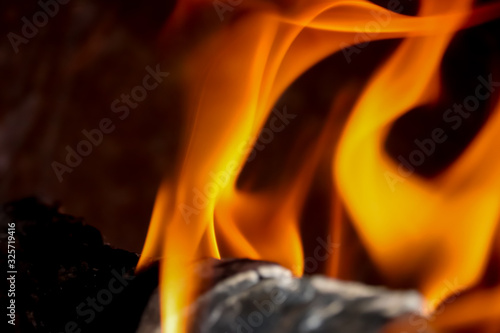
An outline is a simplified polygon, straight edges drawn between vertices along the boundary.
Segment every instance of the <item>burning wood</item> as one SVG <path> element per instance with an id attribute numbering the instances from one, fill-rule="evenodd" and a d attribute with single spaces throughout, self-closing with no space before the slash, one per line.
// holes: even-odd
<path id="1" fill-rule="evenodd" d="M 84 164 L 116 153 L 89 156 L 109 137 L 117 136 L 119 121 L 142 113 L 143 132 L 167 132 L 169 143 L 155 186 L 161 181 L 141 256 L 104 245 L 100 232 L 33 200 L 5 206 L 7 251 L 17 251 L 18 265 L 8 252 L 8 325 L 15 326 L 16 310 L 21 319 L 15 329 L 31 332 L 130 331 L 176 333 L 235 332 L 420 332 L 424 331 L 500 333 L 500 155 L 496 153 L 500 139 L 500 0 L 244 0 L 181 0 L 164 7 L 168 17 L 155 15 L 156 5 L 110 6 L 98 20 L 94 17 L 104 5 L 92 0 L 41 0 L 31 14 L 14 19 L 21 11 L 9 4 L 1 21 L 11 29 L 0 48 L 0 65 L 25 67 L 15 83 L 4 83 L 20 102 L 16 109 L 10 99 L 2 105 L 9 110 L 0 133 L 0 174 L 10 174 L 11 169 L 32 170 L 24 166 L 38 146 L 44 153 L 42 170 L 53 170 L 55 186 L 82 171 Z M 48 131 L 32 127 L 43 113 L 30 112 L 63 101 L 84 105 L 80 111 L 94 107 L 80 87 L 86 82 L 108 112 L 90 127 L 78 130 L 79 140 L 62 144 L 58 155 L 47 145 L 59 138 L 58 126 L 75 114 L 59 103 Z M 122 40 L 151 52 L 137 52 L 139 79 L 113 97 L 122 73 L 101 73 L 107 65 L 131 49 L 114 45 Z M 156 26 L 157 43 L 147 29 L 129 41 L 124 35 L 134 32 L 135 15 Z M 57 66 L 24 66 L 22 59 L 33 62 L 45 41 L 51 46 L 41 59 L 56 59 Z M 116 36 L 111 30 L 114 7 L 119 9 L 129 28 L 117 27 Z M 38 145 L 24 144 L 24 135 L 46 133 Z M 102 81 L 86 76 L 92 61 L 101 64 L 92 69 Z M 7 63 L 5 43 L 18 58 Z M 36 193 L 45 193 L 44 181 L 34 181 Z M 24 145 L 28 156 L 10 156 Z M 9 177 L 9 189 L 22 177 Z M 157 151 L 139 143 L 138 150 Z M 172 112 L 160 122 L 158 113 Z M 51 40 L 57 30 L 68 32 Z M 137 177 L 136 170 L 123 181 Z M 120 202 L 122 192 L 111 198 Z M 20 89 L 35 86 L 34 92 Z"/>
<path id="2" fill-rule="evenodd" d="M 157 274 L 155 267 L 138 275 L 133 271 L 138 259 L 135 254 L 111 248 L 103 243 L 100 233 L 95 229 L 68 215 L 59 213 L 56 206 L 46 206 L 34 199 L 26 199 L 3 206 L 0 217 L 3 225 L 5 221 L 16 224 L 18 232 L 18 314 L 16 332 L 108 332 L 112 331 L 146 333 L 161 331 Z M 290 271 L 276 264 L 259 261 L 239 259 L 235 260 L 209 260 L 196 265 L 197 273 L 203 282 L 202 294 L 190 307 L 188 311 L 193 323 L 192 332 L 330 332 L 337 329 L 348 332 L 377 332 L 389 321 L 407 313 L 419 313 L 422 308 L 422 300 L 416 292 L 393 292 L 385 289 L 338 281 L 319 276 L 301 279 L 292 276 Z"/>
<path id="3" fill-rule="evenodd" d="M 323 333 L 330 332 L 373 333 L 380 332 L 388 322 L 406 314 L 421 314 L 422 300 L 417 292 L 399 292 L 352 283 L 338 281 L 321 276 L 316 276 L 300 278 L 294 277 L 290 271 L 275 264 L 248 261 L 246 267 L 238 267 L 240 272 L 224 279 L 200 296 L 189 308 L 186 315 L 190 324 L 189 332 L 198 333 L 221 332 L 252 333 L 276 332 L 303 333 L 310 332 Z M 151 299 L 137 333 L 161 332 L 161 324 L 159 305 L 161 301 L 157 291 Z M 227 270 L 234 266 L 241 266 L 241 260 L 223 262 L 222 270 Z"/>

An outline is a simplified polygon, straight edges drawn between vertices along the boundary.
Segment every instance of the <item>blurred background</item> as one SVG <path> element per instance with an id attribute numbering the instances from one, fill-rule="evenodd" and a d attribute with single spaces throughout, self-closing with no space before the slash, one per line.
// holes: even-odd
<path id="1" fill-rule="evenodd" d="M 0 3 L 2 38 L 0 44 L 0 199 L 4 202 L 32 195 L 38 196 L 48 202 L 60 202 L 65 212 L 85 218 L 86 222 L 99 228 L 107 241 L 118 247 L 139 252 L 144 241 L 157 188 L 174 149 L 179 117 L 172 80 L 166 80 L 156 89 L 148 92 L 148 96 L 122 121 L 111 109 L 111 103 L 123 94 L 129 94 L 133 86 L 142 85 L 146 65 L 155 68 L 161 57 L 157 45 L 159 33 L 174 5 L 173 1 L 112 1 L 72 0 L 60 7 L 58 13 L 47 22 L 29 42 L 19 44 L 17 54 L 7 36 L 10 31 L 22 37 L 23 16 L 30 20 L 41 8 L 36 0 Z M 96 129 L 103 118 L 110 118 L 116 126 L 113 132 L 104 135 L 102 142 L 70 173 L 63 173 L 61 183 L 51 165 L 55 161 L 65 164 L 68 145 L 74 149 L 81 140 L 86 139 L 82 131 Z"/>

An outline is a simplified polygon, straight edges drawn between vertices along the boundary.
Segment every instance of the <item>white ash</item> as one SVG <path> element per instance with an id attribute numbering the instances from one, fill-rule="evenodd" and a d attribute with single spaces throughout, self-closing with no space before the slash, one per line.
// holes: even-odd
<path id="1" fill-rule="evenodd" d="M 217 283 L 214 287 L 203 294 L 186 310 L 187 319 L 191 326 L 190 333 L 330 333 L 334 332 L 363 333 L 377 333 L 390 321 L 410 313 L 420 314 L 423 307 L 423 298 L 415 291 L 394 291 L 381 287 L 368 286 L 360 283 L 347 282 L 320 276 L 295 278 L 289 270 L 274 264 L 264 263 L 238 273 Z M 158 291 L 155 291 L 143 316 L 137 333 L 160 333 L 159 304 Z"/>

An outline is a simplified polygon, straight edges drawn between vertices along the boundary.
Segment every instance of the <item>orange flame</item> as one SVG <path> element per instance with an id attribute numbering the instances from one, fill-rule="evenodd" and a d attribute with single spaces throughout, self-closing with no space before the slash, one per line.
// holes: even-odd
<path id="1" fill-rule="evenodd" d="M 492 11 L 500 9 L 498 4 L 473 9 L 473 0 L 459 0 L 451 2 L 423 1 L 418 15 L 413 17 L 395 13 L 364 0 L 287 1 L 277 4 L 254 0 L 244 2 L 233 10 L 242 14 L 217 28 L 210 21 L 197 36 L 195 45 L 190 47 L 179 71 L 185 93 L 187 136 L 181 145 L 181 156 L 176 171 L 167 175 L 159 191 L 140 264 L 143 268 L 151 258 L 161 258 L 161 279 L 162 319 L 164 332 L 186 332 L 189 326 L 182 312 L 195 296 L 197 279 L 189 265 L 204 257 L 245 257 L 275 261 L 301 275 L 305 266 L 300 221 L 309 191 L 324 156 L 332 156 L 328 182 L 332 182 L 338 191 L 331 216 L 330 233 L 337 244 L 341 239 L 344 207 L 372 260 L 388 281 L 397 281 L 413 275 L 428 299 L 447 298 L 453 291 L 442 293 L 442 281 L 452 278 L 458 281 L 456 287 L 462 289 L 470 287 L 480 279 L 493 244 L 499 213 L 500 157 L 491 154 L 500 132 L 500 111 L 498 106 L 490 120 L 459 159 L 437 179 L 427 180 L 415 175 L 403 177 L 399 174 L 398 165 L 384 150 L 383 144 L 394 121 L 413 107 L 432 102 L 439 93 L 439 65 L 454 33 L 468 25 L 477 24 L 493 18 Z M 294 120 L 294 110 L 290 105 L 272 111 L 279 98 L 295 79 L 325 57 L 359 42 L 360 27 L 374 20 L 378 23 L 378 31 L 363 34 L 364 41 L 404 38 L 403 42 L 371 78 L 353 109 L 338 144 L 334 145 L 337 114 L 344 112 L 342 103 L 334 103 L 321 131 L 309 151 L 293 169 L 283 171 L 286 180 L 269 189 L 258 191 L 245 191 L 235 185 L 258 137 L 271 141 L 276 132 Z M 175 36 L 188 28 L 191 12 L 212 10 L 212 1 L 180 1 L 165 30 L 165 36 Z M 335 253 L 327 270 L 332 276 L 339 274 L 339 253 Z M 482 221 L 472 228 L 469 221 Z M 271 127 L 261 132 L 267 120 Z M 354 95 L 346 88 L 346 94 Z"/>

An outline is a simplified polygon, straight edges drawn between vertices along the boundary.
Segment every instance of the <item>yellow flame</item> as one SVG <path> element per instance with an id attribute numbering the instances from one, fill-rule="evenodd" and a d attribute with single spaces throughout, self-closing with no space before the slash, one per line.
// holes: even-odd
<path id="1" fill-rule="evenodd" d="M 335 174 L 340 192 L 359 232 L 373 258 L 389 279 L 402 279 L 409 276 L 420 276 L 421 287 L 429 298 L 433 298 L 440 290 L 440 284 L 452 273 L 459 278 L 459 288 L 465 288 L 473 284 L 479 277 L 491 246 L 499 211 L 500 193 L 496 190 L 500 184 L 499 159 L 490 155 L 497 141 L 498 125 L 496 117 L 490 121 L 468 149 L 450 169 L 436 180 L 427 180 L 415 175 L 403 177 L 398 169 L 398 165 L 384 152 L 383 145 L 391 123 L 409 109 L 428 102 L 431 95 L 428 90 L 436 79 L 444 52 L 451 39 L 451 33 L 406 39 L 396 52 L 378 72 L 369 84 L 354 110 L 344 133 L 336 160 Z M 425 15 L 439 14 L 443 3 L 425 2 L 420 14 Z M 446 6 L 459 11 L 471 5 L 471 1 L 456 1 Z M 446 22 L 458 30 L 466 17 L 457 17 Z"/>
<path id="2" fill-rule="evenodd" d="M 276 261 L 300 275 L 303 269 L 303 251 L 299 223 L 306 197 L 321 158 L 330 153 L 336 108 L 333 104 L 330 115 L 309 154 L 294 171 L 289 171 L 285 182 L 270 190 L 255 192 L 238 190 L 235 184 L 249 154 L 249 150 L 281 94 L 300 75 L 320 60 L 359 41 L 360 27 L 376 18 L 384 20 L 378 32 L 364 35 L 370 40 L 405 38 L 397 50 L 373 76 L 357 103 L 344 130 L 333 161 L 331 176 L 338 190 L 333 206 L 331 230 L 335 240 L 340 240 L 343 205 L 351 218 L 370 256 L 390 282 L 412 275 L 417 276 L 421 288 L 430 299 L 438 293 L 441 281 L 451 275 L 458 277 L 460 288 L 470 287 L 479 278 L 492 243 L 494 229 L 497 223 L 500 179 L 500 158 L 491 156 L 500 124 L 498 112 L 454 165 L 436 180 L 428 181 L 416 175 L 402 179 L 398 174 L 398 165 L 383 151 L 383 144 L 391 124 L 411 108 L 430 102 L 437 94 L 439 65 L 454 33 L 468 24 L 476 24 L 491 18 L 489 12 L 472 8 L 472 0 L 459 0 L 452 2 L 423 1 L 419 16 L 412 17 L 394 13 L 364 0 L 289 1 L 287 8 L 263 1 L 248 0 L 240 5 L 241 15 L 218 28 L 208 25 L 179 66 L 184 93 L 188 137 L 181 144 L 181 158 L 174 172 L 166 176 L 158 195 L 139 267 L 145 267 L 151 258 L 162 258 L 160 282 L 163 332 L 187 332 L 189 326 L 182 312 L 195 296 L 198 278 L 189 265 L 202 257 L 246 257 Z M 213 10 L 211 1 L 180 1 L 165 31 L 165 35 L 177 35 L 186 29 L 192 10 Z M 338 252 L 330 261 L 329 274 L 338 275 L 340 258 Z M 472 228 L 471 221 L 482 221 Z"/>

